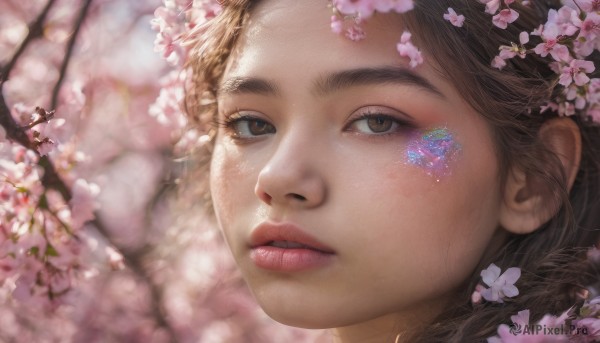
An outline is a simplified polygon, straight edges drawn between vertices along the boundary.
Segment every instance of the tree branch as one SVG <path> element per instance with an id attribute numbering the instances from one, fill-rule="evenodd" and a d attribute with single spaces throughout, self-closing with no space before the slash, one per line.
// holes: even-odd
<path id="1" fill-rule="evenodd" d="M 19 126 L 12 116 L 4 98 L 1 85 L 0 83 L 0 124 L 5 130 L 8 138 L 28 148 L 32 146 L 28 136 L 26 134 Z"/>
<path id="2" fill-rule="evenodd" d="M 65 77 L 69 65 L 76 41 L 83 23 L 89 11 L 90 6 L 93 0 L 86 0 L 81 9 L 77 18 L 74 26 L 74 30 L 68 42 L 66 47 L 65 56 L 62 62 L 59 73 L 59 77 L 53 89 L 51 100 L 51 109 L 55 109 L 57 105 L 58 99 L 58 94 Z"/>
<path id="3" fill-rule="evenodd" d="M 43 34 L 43 26 L 48 13 L 54 4 L 56 0 L 49 0 L 48 2 L 40 14 L 33 23 L 30 24 L 28 28 L 28 33 L 26 37 L 13 56 L 9 62 L 0 73 L 0 92 L 5 81 L 8 80 L 10 73 L 14 67 L 16 63 L 29 44 L 34 40 L 42 36 Z"/>
<path id="4" fill-rule="evenodd" d="M 29 44 L 34 40 L 42 36 L 44 23 L 48 13 L 54 4 L 56 0 L 49 0 L 37 19 L 30 25 L 28 34 L 6 66 L 0 70 L 0 124 L 5 130 L 8 138 L 37 153 L 24 128 L 17 123 L 11 114 L 7 103 L 3 95 L 2 89 L 5 81 L 9 78 L 10 73 Z M 161 307 L 162 301 L 162 292 L 148 274 L 143 265 L 143 258 L 152 247 L 148 245 L 134 251 L 125 251 L 115 243 L 105 226 L 96 213 L 95 219 L 90 224 L 94 225 L 100 233 L 107 239 L 108 243 L 120 250 L 127 265 L 140 279 L 148 285 L 151 295 L 151 312 L 158 326 L 166 330 L 171 342 L 176 342 L 176 334 L 166 318 Z M 60 68 L 59 77 L 54 87 L 51 100 L 52 109 L 56 108 L 58 100 L 58 93 L 63 82 L 74 50 L 75 43 L 83 23 L 88 14 L 92 0 L 86 0 L 80 11 L 74 26 L 74 31 L 67 44 L 65 56 Z M 45 170 L 41 182 L 47 188 L 57 190 L 67 203 L 73 198 L 70 189 L 61 178 L 50 160 L 47 156 L 41 156 L 38 163 Z"/>

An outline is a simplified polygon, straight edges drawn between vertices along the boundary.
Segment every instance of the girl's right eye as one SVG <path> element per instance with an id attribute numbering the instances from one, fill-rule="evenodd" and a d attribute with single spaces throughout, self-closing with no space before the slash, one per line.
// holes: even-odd
<path id="1" fill-rule="evenodd" d="M 226 128 L 234 139 L 240 139 L 240 140 L 257 138 L 259 136 L 276 133 L 275 127 L 271 124 L 261 119 L 248 115 L 238 114 L 230 117 L 225 120 L 225 126 Z"/>

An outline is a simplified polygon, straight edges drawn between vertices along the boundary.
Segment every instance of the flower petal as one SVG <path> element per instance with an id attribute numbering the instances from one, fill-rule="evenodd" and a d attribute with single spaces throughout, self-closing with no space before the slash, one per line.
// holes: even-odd
<path id="1" fill-rule="evenodd" d="M 508 284 L 513 284 L 520 278 L 521 274 L 521 269 L 517 267 L 511 267 L 513 268 L 508 268 L 502 275 L 500 278 L 505 282 Z"/>
<path id="2" fill-rule="evenodd" d="M 518 289 L 514 285 L 510 284 L 512 285 L 506 285 L 502 287 L 502 292 L 505 296 L 510 298 L 511 297 L 517 296 L 519 293 Z"/>
<path id="3" fill-rule="evenodd" d="M 480 275 L 481 275 L 482 279 L 488 286 L 492 286 L 499 276 L 500 276 L 501 270 L 499 267 L 492 263 L 488 268 L 482 271 Z"/>

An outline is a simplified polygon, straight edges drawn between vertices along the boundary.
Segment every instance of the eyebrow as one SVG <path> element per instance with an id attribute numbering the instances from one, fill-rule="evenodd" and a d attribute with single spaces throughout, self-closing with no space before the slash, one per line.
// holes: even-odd
<path id="1" fill-rule="evenodd" d="M 333 73 L 317 80 L 315 83 L 314 88 L 316 94 L 323 96 L 342 89 L 358 86 L 363 86 L 383 84 L 393 84 L 414 86 L 424 90 L 438 97 L 445 98 L 444 94 L 436 87 L 423 77 L 406 68 L 392 67 L 380 67 L 378 68 L 364 68 L 345 70 Z"/>
<path id="2" fill-rule="evenodd" d="M 392 67 L 380 67 L 376 68 L 361 68 L 338 71 L 319 78 L 314 82 L 313 89 L 313 93 L 319 96 L 325 96 L 342 89 L 359 86 L 387 84 L 408 85 L 417 87 L 430 93 L 438 97 L 445 98 L 444 94 L 436 87 L 423 77 L 406 68 Z M 272 82 L 265 79 L 254 77 L 234 77 L 224 81 L 220 86 L 218 90 L 219 95 L 253 94 L 262 95 L 276 95 L 280 94 L 278 87 Z"/>
<path id="3" fill-rule="evenodd" d="M 275 84 L 267 80 L 254 77 L 235 77 L 228 79 L 221 84 L 218 90 L 218 95 L 224 94 L 228 95 L 243 94 L 273 95 L 279 94 L 279 90 Z"/>

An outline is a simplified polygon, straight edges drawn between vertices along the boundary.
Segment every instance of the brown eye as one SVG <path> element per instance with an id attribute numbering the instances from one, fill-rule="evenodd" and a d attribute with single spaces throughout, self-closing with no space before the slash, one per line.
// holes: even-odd
<path id="1" fill-rule="evenodd" d="M 238 139 L 250 139 L 259 136 L 276 133 L 275 127 L 266 121 L 249 116 L 241 116 L 230 121 L 226 123 L 226 125 L 232 133 L 232 137 Z"/>
<path id="2" fill-rule="evenodd" d="M 259 120 L 250 120 L 246 122 L 246 123 L 248 131 L 251 135 L 257 135 L 255 136 L 262 135 L 272 133 L 276 132 L 275 131 L 273 126 L 263 121 Z"/>
<path id="3" fill-rule="evenodd" d="M 382 135 L 386 134 L 393 133 L 398 130 L 401 124 L 398 120 L 386 115 L 376 114 L 367 114 L 356 120 L 351 124 L 352 130 L 358 132 L 362 134 L 371 135 Z"/>
<path id="4" fill-rule="evenodd" d="M 392 126 L 394 123 L 391 119 L 384 117 L 375 117 L 373 118 L 368 118 L 367 120 L 367 124 L 369 128 L 372 132 L 379 133 L 385 132 L 392 128 Z"/>

